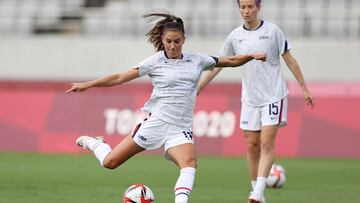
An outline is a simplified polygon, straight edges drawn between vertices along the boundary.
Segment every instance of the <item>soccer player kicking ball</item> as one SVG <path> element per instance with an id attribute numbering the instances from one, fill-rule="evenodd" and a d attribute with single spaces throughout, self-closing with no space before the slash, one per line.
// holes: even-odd
<path id="1" fill-rule="evenodd" d="M 76 140 L 76 144 L 92 151 L 103 167 L 110 169 L 115 169 L 136 154 L 145 150 L 151 150 L 163 146 L 167 156 L 171 160 L 180 168 L 180 174 L 174 188 L 175 196 L 175 203 L 187 203 L 194 181 L 197 162 L 192 131 L 193 110 L 198 89 L 197 84 L 202 72 L 215 67 L 236 67 L 244 64 L 254 59 L 262 61 L 266 59 L 265 54 L 257 52 L 250 54 L 218 58 L 194 52 L 182 52 L 182 48 L 185 41 L 185 35 L 183 19 L 166 13 L 152 13 L 143 16 L 152 20 L 161 18 L 147 34 L 149 42 L 153 44 L 157 52 L 129 70 L 92 81 L 80 83 L 75 83 L 65 92 L 81 92 L 93 87 L 107 87 L 121 84 L 146 75 L 150 77 L 154 87 L 151 97 L 145 104 L 142 110 L 151 113 L 148 118 L 139 124 L 130 136 L 126 137 L 113 149 L 100 138 L 85 136 L 81 136 Z"/>

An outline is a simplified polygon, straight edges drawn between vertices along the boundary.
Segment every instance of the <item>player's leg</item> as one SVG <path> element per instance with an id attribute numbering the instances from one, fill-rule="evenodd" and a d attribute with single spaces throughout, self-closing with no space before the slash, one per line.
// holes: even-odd
<path id="1" fill-rule="evenodd" d="M 274 159 L 275 142 L 276 136 L 279 127 L 278 125 L 275 125 L 271 126 L 264 126 L 261 132 L 261 155 L 259 163 L 258 174 L 258 176 L 264 177 L 268 177 L 271 167 L 273 163 Z"/>
<path id="2" fill-rule="evenodd" d="M 94 152 L 94 154 L 99 161 L 101 165 L 105 167 L 105 168 L 114 169 L 123 163 L 131 157 L 136 154 L 146 149 L 142 146 L 141 146 L 133 140 L 139 138 L 134 136 L 140 131 L 145 135 L 151 134 L 152 130 L 152 124 L 158 120 L 154 119 L 150 119 L 153 121 L 149 122 L 150 118 L 146 118 L 145 120 L 137 125 L 133 131 L 130 136 L 125 137 L 112 151 L 111 147 L 107 144 L 103 142 L 105 141 L 100 137 L 80 136 L 76 141 L 76 145 L 84 147 L 82 148 L 88 149 Z"/>
<path id="3" fill-rule="evenodd" d="M 189 167 L 196 168 L 197 161 L 196 158 L 196 153 L 195 149 L 194 144 L 190 143 L 187 143 L 172 147 L 167 150 L 167 153 L 170 159 L 171 160 L 180 168 L 184 168 Z"/>
<path id="4" fill-rule="evenodd" d="M 260 159 L 260 135 L 261 131 L 253 131 L 243 130 L 245 138 L 246 143 L 246 147 L 247 153 L 246 152 L 247 164 L 251 182 L 252 189 L 254 189 L 256 182 L 258 171 L 258 166 Z"/>
<path id="5" fill-rule="evenodd" d="M 269 174 L 274 158 L 275 140 L 277 131 L 279 127 L 278 125 L 275 125 L 271 126 L 264 126 L 261 131 L 261 154 L 258 167 L 258 174 L 255 187 L 252 194 L 251 195 L 252 198 L 258 200 L 262 200 L 264 197 L 264 192 L 266 185 L 266 180 Z"/>
<path id="6" fill-rule="evenodd" d="M 255 188 L 251 196 L 252 197 L 257 200 L 264 200 L 264 192 L 266 185 L 266 180 L 269 174 L 271 167 L 273 163 L 274 157 L 275 142 L 276 136 L 279 126 L 286 124 L 287 112 L 287 98 L 281 99 L 283 100 L 266 105 L 261 108 L 261 122 L 262 124 L 260 140 L 261 154 L 258 169 L 258 175 Z"/>
<path id="7" fill-rule="evenodd" d="M 277 132 L 280 127 L 286 125 L 287 117 L 287 98 L 285 98 L 280 101 L 264 106 L 261 111 L 261 119 L 262 123 L 261 136 L 261 155 L 258 172 L 258 176 L 263 177 L 268 177 L 274 158 L 275 141 Z"/>
<path id="8" fill-rule="evenodd" d="M 104 143 L 103 139 L 100 137 L 81 136 L 76 140 L 76 144 L 84 148 L 92 151 L 97 159 L 99 160 L 100 164 L 106 168 L 113 169 L 117 167 L 134 155 L 144 150 L 144 149 L 137 145 L 129 135 L 121 141 L 112 151 L 111 147 L 108 144 Z"/>
<path id="9" fill-rule="evenodd" d="M 194 144 L 190 143 L 187 143 L 172 147 L 167 150 L 167 154 L 172 161 L 180 168 L 180 174 L 175 186 L 174 190 L 175 194 L 175 203 L 187 203 L 192 189 L 195 178 L 196 166 L 197 163 L 196 158 L 196 154 Z"/>
<path id="10" fill-rule="evenodd" d="M 136 144 L 132 138 L 132 136 L 127 136 L 104 158 L 103 162 L 103 166 L 106 168 L 110 169 L 114 169 L 121 165 L 122 164 L 130 158 L 136 154 L 145 150 L 145 149 Z"/>
<path id="11" fill-rule="evenodd" d="M 240 127 L 243 131 L 245 137 L 247 154 L 246 152 L 247 164 L 251 182 L 252 189 L 256 183 L 258 168 L 258 164 L 260 159 L 260 143 L 261 117 L 260 112 L 261 112 L 259 107 L 250 106 L 242 102 L 241 116 L 240 121 Z"/>

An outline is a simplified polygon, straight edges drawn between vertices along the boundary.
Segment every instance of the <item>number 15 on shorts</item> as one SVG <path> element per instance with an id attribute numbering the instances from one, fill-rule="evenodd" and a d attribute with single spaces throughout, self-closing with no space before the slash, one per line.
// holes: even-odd
<path id="1" fill-rule="evenodd" d="M 193 135 L 192 131 L 183 131 L 182 133 L 184 134 L 185 138 L 189 140 L 193 140 Z"/>

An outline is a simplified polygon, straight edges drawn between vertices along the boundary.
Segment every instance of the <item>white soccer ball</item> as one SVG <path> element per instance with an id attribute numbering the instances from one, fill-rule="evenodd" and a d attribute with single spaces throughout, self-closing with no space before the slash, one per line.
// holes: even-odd
<path id="1" fill-rule="evenodd" d="M 267 186 L 273 188 L 279 188 L 283 187 L 286 181 L 286 172 L 284 168 L 280 165 L 276 164 L 273 164 L 268 177 L 266 183 Z"/>
<path id="2" fill-rule="evenodd" d="M 136 184 L 131 186 L 124 192 L 123 199 L 123 203 L 153 203 L 154 201 L 154 195 L 150 188 L 143 184 Z"/>

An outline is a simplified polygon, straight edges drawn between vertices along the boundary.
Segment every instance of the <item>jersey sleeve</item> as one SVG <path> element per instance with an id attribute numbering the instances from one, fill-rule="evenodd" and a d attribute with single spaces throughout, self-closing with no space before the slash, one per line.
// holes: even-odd
<path id="1" fill-rule="evenodd" d="M 280 54 L 281 55 L 288 51 L 289 49 L 290 51 L 290 47 L 287 40 L 286 40 L 285 36 L 281 30 L 279 29 L 281 28 L 278 28 L 275 30 L 276 34 L 276 41 L 278 46 L 278 50 Z"/>
<path id="2" fill-rule="evenodd" d="M 201 65 L 203 70 L 207 70 L 211 69 L 216 66 L 218 62 L 218 58 L 216 57 L 204 54 L 200 54 L 201 58 L 201 62 L 200 66 Z"/>
<path id="3" fill-rule="evenodd" d="M 154 69 L 156 62 L 156 55 L 153 55 L 149 57 L 144 60 L 138 64 L 137 64 L 136 68 L 137 66 L 139 69 L 139 75 L 140 77 L 151 74 L 151 73 Z"/>
<path id="4" fill-rule="evenodd" d="M 220 50 L 220 55 L 223 56 L 231 56 L 235 55 L 235 51 L 233 47 L 233 42 L 232 44 L 233 40 L 233 35 L 231 32 L 231 35 L 230 33 L 223 44 L 222 48 Z"/>

